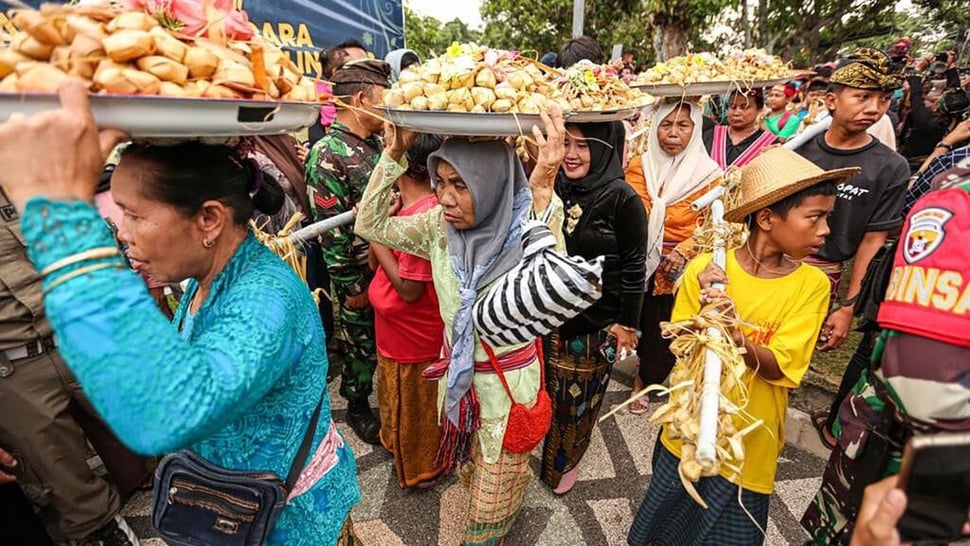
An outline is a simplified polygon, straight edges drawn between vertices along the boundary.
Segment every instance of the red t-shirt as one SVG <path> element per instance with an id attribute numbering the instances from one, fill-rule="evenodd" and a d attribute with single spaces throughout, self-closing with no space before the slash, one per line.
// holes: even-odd
<path id="1" fill-rule="evenodd" d="M 444 326 L 440 316 L 438 300 L 432 281 L 432 269 L 430 261 L 394 249 L 394 254 L 399 264 L 399 274 L 402 279 L 426 283 L 418 301 L 408 303 L 401 299 L 382 268 L 378 268 L 368 290 L 369 299 L 374 311 L 375 328 L 377 349 L 381 356 L 394 360 L 401 364 L 421 363 L 436 359 L 440 356 Z M 422 213 L 438 205 L 436 197 L 432 194 L 398 213 L 398 217 Z"/>

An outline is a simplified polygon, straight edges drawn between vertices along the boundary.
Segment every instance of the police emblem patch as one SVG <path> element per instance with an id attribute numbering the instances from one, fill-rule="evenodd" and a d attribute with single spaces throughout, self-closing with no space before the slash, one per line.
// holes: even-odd
<path id="1" fill-rule="evenodd" d="M 944 225 L 954 216 L 950 211 L 937 207 L 932 207 L 920 211 L 912 215 L 910 219 L 910 225 L 905 237 L 903 251 L 903 256 L 908 263 L 915 263 L 927 257 L 941 245 L 946 235 Z"/>

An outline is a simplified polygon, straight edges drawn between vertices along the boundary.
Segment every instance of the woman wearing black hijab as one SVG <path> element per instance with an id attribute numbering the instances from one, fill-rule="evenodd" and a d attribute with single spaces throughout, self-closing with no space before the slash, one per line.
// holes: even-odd
<path id="1" fill-rule="evenodd" d="M 591 435 L 615 361 L 635 352 L 645 273 L 646 216 L 638 195 L 625 181 L 621 159 L 623 136 L 621 123 L 566 125 L 565 154 L 555 189 L 565 204 L 566 216 L 563 230 L 568 253 L 591 259 L 605 254 L 602 297 L 598 302 L 559 328 L 558 345 L 548 366 L 547 386 L 554 403 L 553 425 L 545 441 L 541 478 L 559 494 L 564 494 L 574 486 L 579 470 L 579 462 L 588 447 Z"/>

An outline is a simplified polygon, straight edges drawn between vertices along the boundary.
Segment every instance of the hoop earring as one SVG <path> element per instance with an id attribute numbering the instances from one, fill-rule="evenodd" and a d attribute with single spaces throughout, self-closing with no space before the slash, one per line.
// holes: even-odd
<path id="1" fill-rule="evenodd" d="M 202 243 L 204 248 L 209 249 L 210 249 L 215 245 L 214 241 L 212 241 L 206 238 L 207 239 L 203 239 Z"/>

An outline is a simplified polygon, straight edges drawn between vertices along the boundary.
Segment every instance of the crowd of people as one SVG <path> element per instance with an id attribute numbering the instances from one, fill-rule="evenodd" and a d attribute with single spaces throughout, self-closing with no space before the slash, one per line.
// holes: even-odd
<path id="1" fill-rule="evenodd" d="M 119 510 L 124 497 L 167 481 L 172 462 L 196 460 L 241 477 L 265 470 L 285 481 L 286 501 L 255 540 L 269 545 L 358 544 L 350 511 L 361 498 L 353 452 L 332 420 L 327 381 L 338 381 L 348 427 L 362 441 L 388 450 L 401 489 L 428 489 L 455 472 L 468 490 L 463 545 L 501 545 L 515 522 L 533 477 L 530 454 L 542 442 L 540 481 L 558 495 L 568 495 L 577 480 L 616 362 L 636 355 L 639 361 L 628 413 L 646 415 L 668 396 L 661 387 L 680 366 L 660 323 L 684 321 L 712 307 L 733 318 L 730 341 L 743 351 L 748 414 L 761 424 L 743 438 L 746 463 L 697 482 L 702 508 L 682 485 L 678 465 L 692 447 L 665 425 L 655 443 L 652 477 L 627 538 L 631 544 L 763 544 L 790 392 L 800 386 L 815 352 L 842 346 L 858 316 L 865 331 L 831 406 L 812 415 L 820 440 L 832 450 L 819 491 L 801 521 L 812 544 L 896 544 L 906 499 L 893 482 L 906 441 L 915 434 L 970 429 L 966 259 L 957 249 L 970 207 L 955 207 L 947 219 L 912 218 L 945 191 L 952 202 L 970 195 L 970 101 L 952 52 L 913 59 L 903 39 L 889 52 L 860 48 L 801 81 L 710 98 L 664 100 L 648 110 L 647 153 L 628 158 L 628 126 L 622 122 L 574 124 L 555 109 L 542 115 L 524 160 L 509 141 L 418 134 L 385 122 L 379 111 L 383 91 L 419 56 L 401 49 L 378 61 L 359 42 L 345 41 L 324 54 L 325 77 L 340 105 L 324 107 L 308 148 L 289 135 L 221 143 L 127 144 L 108 157 L 125 135 L 96 129 L 84 88 L 70 81 L 61 87 L 61 109 L 0 125 L 0 251 L 0 543 L 54 544 L 18 485 L 27 467 L 44 487 L 65 539 L 82 546 L 139 544 Z M 708 213 L 690 206 L 721 185 L 734 169 L 740 169 L 740 198 L 724 215 L 749 232 L 743 245 L 728 250 L 723 269 L 693 238 Z M 253 233 L 283 231 L 297 212 L 312 224 L 352 210 L 357 220 L 307 242 L 305 279 L 273 254 Z M 223 540 L 240 528 L 223 510 L 215 528 L 201 529 L 191 511 L 192 499 L 155 486 L 156 527 Z M 595 41 L 580 36 L 543 61 L 558 66 L 607 61 Z M 556 292 L 556 275 L 529 275 L 529 264 L 560 274 L 596 271 L 596 294 Z M 947 286 L 915 280 L 904 269 L 932 253 L 954 275 Z M 88 468 L 88 439 L 106 465 L 108 482 Z M 622 69 L 634 73 L 633 52 L 624 52 Z M 28 159 L 43 145 L 45 163 Z"/>

